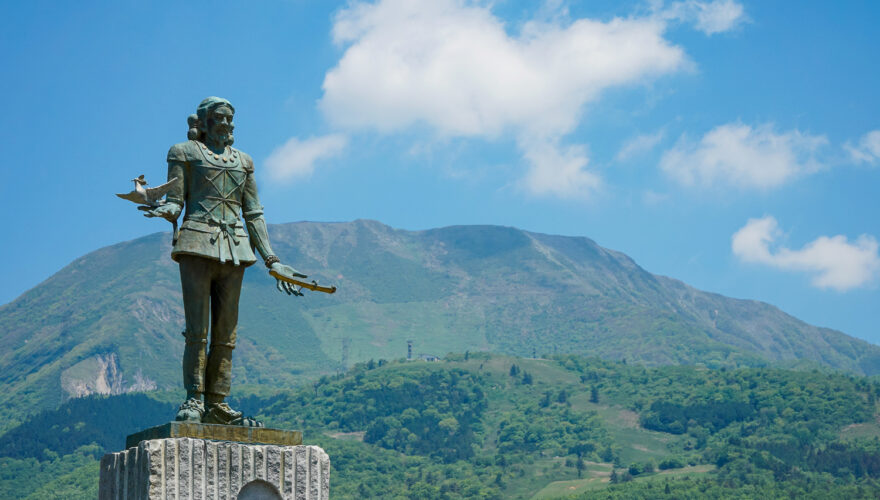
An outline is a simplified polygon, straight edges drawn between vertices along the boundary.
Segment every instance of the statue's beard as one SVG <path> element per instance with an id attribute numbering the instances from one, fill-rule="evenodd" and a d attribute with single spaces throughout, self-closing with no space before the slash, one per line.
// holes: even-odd
<path id="1" fill-rule="evenodd" d="M 231 130 L 226 129 L 224 130 L 216 130 L 216 129 L 208 133 L 207 137 L 210 142 L 216 145 L 224 146 L 232 143 L 233 136 Z"/>

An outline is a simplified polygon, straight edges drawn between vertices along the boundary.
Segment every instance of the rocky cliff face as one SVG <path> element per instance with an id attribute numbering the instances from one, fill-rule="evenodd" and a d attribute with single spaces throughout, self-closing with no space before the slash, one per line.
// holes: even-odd
<path id="1" fill-rule="evenodd" d="M 124 380 L 123 374 L 119 366 L 116 353 L 111 353 L 104 355 L 97 355 L 85 359 L 62 371 L 60 377 L 61 387 L 64 392 L 65 397 L 84 397 L 92 394 L 113 395 L 129 392 L 137 392 L 148 391 L 157 389 L 156 382 L 145 376 L 140 368 L 136 370 L 129 381 Z"/>

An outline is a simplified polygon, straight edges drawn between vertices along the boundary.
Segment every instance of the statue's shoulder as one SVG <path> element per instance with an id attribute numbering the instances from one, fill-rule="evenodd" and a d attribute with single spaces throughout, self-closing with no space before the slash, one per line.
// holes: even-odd
<path id="1" fill-rule="evenodd" d="M 254 172 L 254 164 L 251 156 L 243 151 L 234 148 L 230 148 L 240 156 L 242 162 L 242 166 L 244 167 L 246 171 L 250 172 Z"/>
<path id="2" fill-rule="evenodd" d="M 197 153 L 198 148 L 196 141 L 189 140 L 181 143 L 174 144 L 169 150 L 167 158 L 168 161 L 175 161 L 186 162 L 191 161 L 194 157 L 194 153 Z"/>

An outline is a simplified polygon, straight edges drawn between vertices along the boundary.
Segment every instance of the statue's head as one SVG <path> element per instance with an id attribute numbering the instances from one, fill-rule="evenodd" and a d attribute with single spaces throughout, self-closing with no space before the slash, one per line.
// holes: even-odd
<path id="1" fill-rule="evenodd" d="M 233 144 L 234 138 L 232 133 L 234 128 L 233 120 L 234 108 L 228 100 L 214 96 L 204 99 L 198 106 L 197 113 L 189 116 L 188 121 L 189 126 L 188 139 L 197 140 L 204 142 L 207 140 L 216 144 L 228 146 Z"/>

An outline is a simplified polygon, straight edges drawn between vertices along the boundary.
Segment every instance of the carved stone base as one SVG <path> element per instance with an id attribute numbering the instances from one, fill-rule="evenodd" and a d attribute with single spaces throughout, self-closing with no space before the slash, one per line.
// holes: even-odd
<path id="1" fill-rule="evenodd" d="M 188 438 L 148 439 L 124 451 L 105 455 L 101 461 L 99 499 L 104 500 L 214 500 L 327 500 L 329 496 L 330 461 L 326 453 L 317 446 L 283 446 L 241 443 Z"/>

